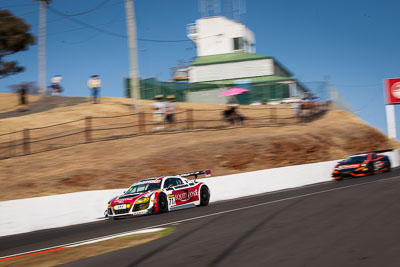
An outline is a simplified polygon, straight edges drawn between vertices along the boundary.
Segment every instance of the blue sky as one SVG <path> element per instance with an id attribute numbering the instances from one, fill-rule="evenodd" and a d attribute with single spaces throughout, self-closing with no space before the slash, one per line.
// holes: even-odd
<path id="1" fill-rule="evenodd" d="M 397 13 L 400 8 L 400 1 L 392 0 L 278 0 L 246 0 L 246 14 L 242 21 L 256 34 L 256 53 L 275 57 L 301 81 L 312 88 L 316 88 L 319 81 L 329 80 L 363 120 L 386 133 L 385 109 L 383 89 L 383 79 L 400 76 L 399 30 L 400 24 Z M 103 82 L 102 96 L 123 96 L 123 78 L 128 76 L 129 68 L 127 38 L 107 34 L 90 29 L 48 10 L 47 45 L 47 82 L 55 74 L 63 75 L 64 96 L 86 96 L 90 93 L 86 85 L 87 80 L 92 73 L 100 74 Z M 180 60 L 189 60 L 196 56 L 196 50 L 186 35 L 186 25 L 201 17 L 198 0 L 135 0 L 138 38 L 143 39 L 170 40 L 189 40 L 184 42 L 138 42 L 139 75 L 144 78 L 157 77 L 162 80 L 169 80 L 171 76 L 171 68 Z M 95 11 L 73 18 L 117 35 L 126 36 L 125 6 L 123 0 L 54 0 L 49 7 L 67 14 L 74 14 L 87 11 L 99 6 Z M 8 92 L 8 85 L 26 81 L 37 81 L 37 46 L 8 58 L 17 60 L 27 68 L 24 73 L 8 77 L 0 80 L 0 92 Z M 38 4 L 30 0 L 0 0 L 0 8 L 9 10 L 32 26 L 31 33 L 38 35 Z M 399 126 L 400 116 L 396 107 L 396 113 Z"/>

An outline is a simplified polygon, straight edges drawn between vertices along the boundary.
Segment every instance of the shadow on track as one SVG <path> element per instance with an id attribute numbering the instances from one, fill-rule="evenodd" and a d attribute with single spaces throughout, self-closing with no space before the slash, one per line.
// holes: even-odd
<path id="1" fill-rule="evenodd" d="M 255 233 L 265 224 L 271 221 L 284 212 L 289 209 L 298 204 L 306 199 L 307 198 L 302 198 L 291 204 L 290 204 L 283 208 L 272 214 L 270 214 L 263 220 L 247 231 L 242 234 L 244 235 L 239 236 L 239 238 L 229 246 L 211 262 L 208 266 L 216 266 L 219 264 L 226 258 L 231 254 L 245 241 Z"/>
<path id="2" fill-rule="evenodd" d="M 210 221 L 207 221 L 199 227 L 198 227 L 193 231 L 191 231 L 181 235 L 179 235 L 174 239 L 170 241 L 168 245 L 164 245 L 155 247 L 150 251 L 144 255 L 128 265 L 126 266 L 129 267 L 137 266 L 141 263 L 150 257 L 161 252 L 165 250 L 169 247 L 176 243 L 176 241 L 181 241 L 187 238 L 203 228 L 202 226 L 204 226 L 215 223 L 218 220 L 224 216 L 225 215 L 216 217 Z"/>

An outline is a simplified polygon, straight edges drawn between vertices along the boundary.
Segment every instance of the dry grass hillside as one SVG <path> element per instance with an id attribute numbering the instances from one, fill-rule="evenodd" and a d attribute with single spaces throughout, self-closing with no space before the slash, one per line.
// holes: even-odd
<path id="1" fill-rule="evenodd" d="M 11 111 L 16 109 L 19 101 L 19 97 L 17 94 L 9 93 L 0 93 L 0 113 Z M 28 101 L 30 104 L 35 103 L 39 98 L 40 100 L 40 96 L 36 95 L 30 95 Z"/>
<path id="2" fill-rule="evenodd" d="M 142 178 L 160 175 L 168 175 L 204 169 L 211 169 L 214 175 L 223 175 L 291 165 L 338 159 L 350 154 L 372 150 L 378 150 L 398 147 L 398 143 L 389 140 L 379 131 L 367 125 L 355 116 L 339 110 L 332 110 L 313 122 L 276 127 L 237 127 L 214 130 L 204 130 L 163 134 L 159 133 L 115 140 L 90 143 L 31 155 L 0 160 L 0 201 L 87 190 L 100 189 L 123 188 Z M 87 116 L 100 116 L 124 114 L 130 111 L 130 99 L 103 98 L 101 104 L 93 105 L 89 100 L 71 105 L 62 105 L 43 112 L 35 113 L 27 113 L 22 116 L 0 119 L 1 134 L 11 130 L 44 126 L 77 119 Z M 189 107 L 203 110 L 221 108 L 221 106 L 208 104 L 179 103 L 181 108 Z M 146 111 L 150 111 L 150 101 L 142 101 L 141 104 Z M 0 102 L 15 96 L 8 94 L 0 94 Z M 254 107 L 255 112 L 260 112 Z"/>

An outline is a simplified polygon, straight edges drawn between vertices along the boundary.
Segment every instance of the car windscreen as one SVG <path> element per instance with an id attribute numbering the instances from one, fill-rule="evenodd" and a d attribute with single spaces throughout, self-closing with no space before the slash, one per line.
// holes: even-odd
<path id="1" fill-rule="evenodd" d="M 354 157 L 349 157 L 344 159 L 342 163 L 345 164 L 355 164 L 364 162 L 367 158 L 367 156 L 352 156 Z"/>
<path id="2" fill-rule="evenodd" d="M 142 181 L 144 182 L 140 182 L 133 185 L 125 192 L 125 194 L 129 194 L 142 193 L 146 192 L 150 190 L 156 190 L 161 188 L 161 181 L 156 181 L 158 182 L 152 181 Z"/>

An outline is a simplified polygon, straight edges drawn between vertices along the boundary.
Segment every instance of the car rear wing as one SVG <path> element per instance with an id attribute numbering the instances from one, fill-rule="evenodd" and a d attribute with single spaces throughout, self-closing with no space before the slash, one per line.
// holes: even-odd
<path id="1" fill-rule="evenodd" d="M 393 151 L 393 149 L 387 149 L 383 150 L 377 150 L 373 151 L 377 154 L 380 153 L 383 153 Z"/>
<path id="2" fill-rule="evenodd" d="M 379 153 L 383 153 L 393 151 L 393 149 L 385 149 L 383 150 L 376 150 L 364 152 L 359 153 L 355 154 L 352 155 L 364 154 L 367 154 L 372 152 L 377 154 Z"/>
<path id="3" fill-rule="evenodd" d="M 180 174 L 177 176 L 183 177 L 187 177 L 194 176 L 195 178 L 195 182 L 197 179 L 198 175 L 200 175 L 204 174 L 206 178 L 211 176 L 211 170 L 203 170 L 201 171 L 192 172 L 181 174 Z"/>

